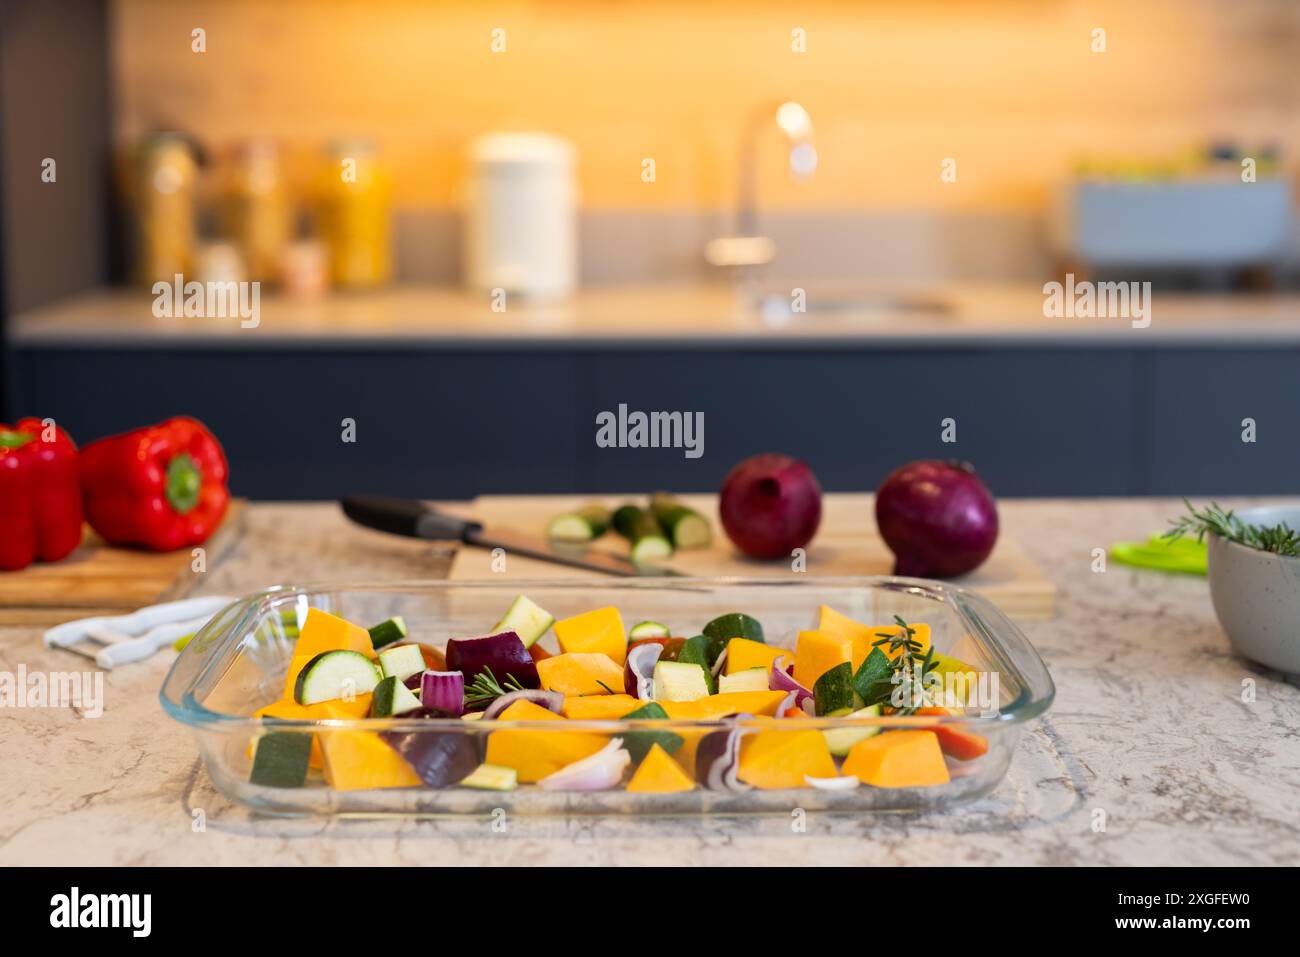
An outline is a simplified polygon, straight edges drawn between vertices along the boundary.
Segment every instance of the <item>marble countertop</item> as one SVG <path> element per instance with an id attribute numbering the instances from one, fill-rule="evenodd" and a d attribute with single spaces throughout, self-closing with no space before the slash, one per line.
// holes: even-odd
<path id="1" fill-rule="evenodd" d="M 1047 318 L 1041 285 L 997 283 L 897 284 L 808 283 L 806 313 L 764 315 L 727 284 L 586 287 L 566 302 L 549 304 L 507 299 L 504 311 L 494 311 L 489 296 L 446 286 L 399 285 L 379 292 L 338 294 L 318 300 L 295 300 L 269 293 L 261 298 L 255 326 L 243 327 L 240 318 L 178 318 L 154 316 L 152 296 L 142 290 L 108 290 L 89 293 L 14 317 L 9 330 L 16 349 L 52 349 L 94 346 L 139 349 L 214 346 L 244 349 L 287 346 L 315 349 L 373 347 L 492 348 L 504 345 L 533 348 L 614 347 L 670 342 L 677 346 L 769 348 L 847 344 L 860 348 L 939 347 L 968 344 L 1097 345 L 1138 349 L 1165 345 L 1246 345 L 1256 342 L 1300 344 L 1300 294 L 1198 295 L 1159 293 L 1152 296 L 1149 327 L 1137 328 L 1125 318 Z"/>
<path id="2" fill-rule="evenodd" d="M 174 864 L 767 864 L 1008 864 L 1153 865 L 1296 864 L 1300 853 L 1300 689 L 1233 655 L 1213 616 L 1205 580 L 1117 566 L 1094 573 L 1092 549 L 1159 530 L 1179 504 L 1168 500 L 1004 501 L 1003 522 L 1061 588 L 1057 618 L 1022 625 L 1053 672 L 1059 694 L 1049 715 L 1023 736 L 1008 776 L 991 796 L 932 815 L 809 816 L 802 831 L 784 817 L 688 819 L 510 819 L 502 832 L 486 819 L 426 821 L 259 818 L 224 800 L 206 776 L 189 732 L 163 716 L 156 695 L 173 653 L 106 674 L 104 714 L 96 719 L 71 710 L 14 709 L 0 721 L 0 864 Z M 195 593 L 244 593 L 276 582 L 334 578 L 437 577 L 446 574 L 450 552 L 349 527 L 333 505 L 264 505 L 251 507 L 242 539 L 196 584 Z M 0 670 L 74 670 L 77 659 L 44 650 L 36 629 L 0 629 Z M 1246 684 L 1254 685 L 1254 700 L 1242 700 Z"/>

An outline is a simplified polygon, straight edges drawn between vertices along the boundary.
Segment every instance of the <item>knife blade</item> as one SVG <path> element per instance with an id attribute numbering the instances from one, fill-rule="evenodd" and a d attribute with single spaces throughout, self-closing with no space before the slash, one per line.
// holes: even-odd
<path id="1" fill-rule="evenodd" d="M 628 557 L 586 546 L 552 542 L 547 539 L 508 529 L 486 528 L 480 523 L 440 512 L 419 501 L 367 495 L 346 496 L 340 503 L 344 514 L 355 523 L 383 532 L 427 540 L 452 541 L 490 550 L 500 547 L 509 553 L 571 567 L 624 577 L 643 576 L 665 576 L 682 577 L 680 573 L 664 566 L 637 564 Z"/>

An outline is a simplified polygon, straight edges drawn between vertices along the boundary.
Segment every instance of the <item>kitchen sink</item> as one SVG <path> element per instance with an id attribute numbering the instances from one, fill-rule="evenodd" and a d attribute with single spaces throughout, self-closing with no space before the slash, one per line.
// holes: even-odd
<path id="1" fill-rule="evenodd" d="M 915 294 L 832 294 L 819 295 L 816 290 L 808 290 L 801 310 L 795 310 L 793 297 L 787 292 L 761 294 L 757 300 L 756 311 L 764 322 L 773 325 L 791 324 L 813 320 L 835 319 L 850 322 L 880 322 L 892 319 L 935 321 L 949 320 L 955 315 L 951 303 L 937 295 Z"/>

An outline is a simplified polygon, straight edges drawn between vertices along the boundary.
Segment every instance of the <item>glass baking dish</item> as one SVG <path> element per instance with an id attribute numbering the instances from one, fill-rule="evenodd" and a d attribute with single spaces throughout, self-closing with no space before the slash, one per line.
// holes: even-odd
<path id="1" fill-rule="evenodd" d="M 930 809 L 988 794 L 1005 775 L 1022 728 L 1049 708 L 1056 691 L 1046 666 L 1022 632 L 988 600 L 964 589 L 917 579 L 867 577 L 775 580 L 662 578 L 511 583 L 483 581 L 324 584 L 274 588 L 242 599 L 217 614 L 183 650 L 168 675 L 159 697 L 168 715 L 192 728 L 211 780 L 232 801 L 271 814 L 388 815 L 592 814 L 789 813 L 793 809 L 852 812 Z M 902 728 L 920 724 L 974 732 L 987 740 L 987 752 L 969 761 L 945 756 L 950 782 L 926 787 L 823 789 L 819 787 L 712 789 L 704 783 L 677 793 L 642 793 L 619 789 L 579 792 L 546 790 L 532 783 L 511 791 L 416 787 L 335 790 L 314 770 L 302 787 L 268 787 L 249 783 L 253 743 L 268 730 L 315 734 L 319 745 L 329 736 L 385 731 L 465 736 L 450 742 L 462 748 L 468 741 L 483 755 L 490 735 L 504 732 L 544 732 L 548 746 L 566 734 L 597 741 L 646 731 L 668 732 L 695 746 L 713 732 L 736 733 L 743 748 L 748 737 L 772 730 L 777 719 L 739 716 L 709 721 L 519 721 L 403 718 L 294 721 L 251 717 L 255 710 L 280 698 L 298 629 L 310 608 L 319 608 L 365 626 L 399 614 L 407 621 L 411 639 L 441 647 L 449 638 L 485 635 L 521 590 L 559 619 L 608 605 L 618 607 L 626 624 L 648 619 L 675 625 L 674 634 L 695 635 L 708 620 L 738 610 L 760 619 L 768 643 L 793 649 L 799 631 L 812 628 L 823 603 L 858 621 L 888 626 L 898 615 L 911 624 L 928 623 L 935 650 L 961 660 L 978 671 L 986 709 L 957 717 L 787 718 L 778 726 L 823 731 L 854 727 Z M 557 651 L 552 633 L 540 640 L 549 651 Z"/>

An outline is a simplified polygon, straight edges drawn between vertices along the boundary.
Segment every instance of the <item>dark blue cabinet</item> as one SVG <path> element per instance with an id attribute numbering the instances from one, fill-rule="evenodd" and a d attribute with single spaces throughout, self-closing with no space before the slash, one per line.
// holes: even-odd
<path id="1" fill-rule="evenodd" d="M 1142 433 L 1150 491 L 1202 496 L 1236 494 L 1300 494 L 1300 349 L 1284 348 L 1275 350 L 1229 349 L 1199 352 L 1162 352 L 1144 356 Z M 1254 424 L 1253 441 L 1242 441 L 1248 427 L 1242 423 L 1249 418 Z"/>
<path id="2" fill-rule="evenodd" d="M 573 427 L 577 375 L 575 358 L 558 354 L 299 351 L 185 351 L 49 350 L 19 354 L 24 410 L 55 417 L 80 442 L 177 414 L 194 415 L 209 425 L 222 441 L 231 464 L 232 486 L 239 494 L 266 499 L 321 499 L 362 491 L 429 497 L 463 497 L 479 492 L 564 491 L 578 484 L 578 433 Z M 344 441 L 344 419 L 355 422 L 355 442 Z"/>
<path id="3" fill-rule="evenodd" d="M 1135 481 L 1125 433 L 1133 418 L 1133 356 L 1119 351 L 923 350 L 916 351 L 672 352 L 597 355 L 585 366 L 590 384 L 583 397 L 589 418 L 622 402 L 632 409 L 701 410 L 705 412 L 705 456 L 687 460 L 679 450 L 589 448 L 591 486 L 603 490 L 639 488 L 648 482 L 685 490 L 716 489 L 729 466 L 758 451 L 784 451 L 807 459 L 827 489 L 860 491 L 874 488 L 889 470 L 909 460 L 926 456 L 970 460 L 998 495 L 1125 495 Z M 943 420 L 954 419 L 956 443 L 941 441 Z"/>
<path id="4" fill-rule="evenodd" d="M 258 498 L 319 499 L 360 491 L 442 498 L 501 493 L 716 489 L 731 464 L 758 451 L 780 450 L 808 459 L 828 490 L 870 490 L 895 465 L 919 457 L 959 458 L 972 462 L 998 496 L 1295 493 L 1300 463 L 1300 349 L 1133 349 L 1032 346 L 949 348 L 830 347 L 608 346 L 578 342 L 567 345 L 505 344 L 458 348 L 432 343 L 347 348 L 165 348 L 146 350 L 30 346 L 17 350 L 20 414 L 54 415 L 80 442 L 176 414 L 187 413 L 207 421 L 228 448 L 235 491 Z M 704 413 L 704 455 L 689 459 L 681 448 L 599 448 L 596 417 L 623 404 L 630 410 Z M 1241 443 L 1241 422 L 1246 416 L 1257 420 L 1258 442 Z M 955 419 L 957 442 L 941 442 L 942 421 Z M 344 419 L 355 420 L 356 442 L 343 442 Z"/>

